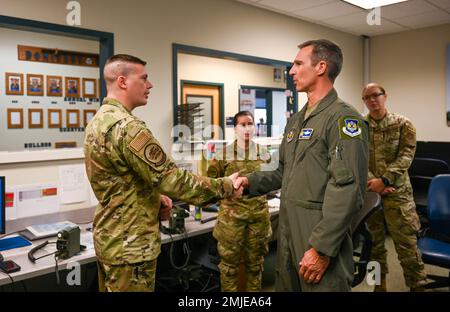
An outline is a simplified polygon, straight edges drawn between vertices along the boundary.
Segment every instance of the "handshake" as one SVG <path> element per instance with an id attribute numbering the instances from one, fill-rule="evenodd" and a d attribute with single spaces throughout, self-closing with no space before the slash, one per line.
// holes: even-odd
<path id="1" fill-rule="evenodd" d="M 230 198 L 234 199 L 242 197 L 244 189 L 248 187 L 249 185 L 248 179 L 245 177 L 240 177 L 239 174 L 241 172 L 236 172 L 227 177 L 233 182 L 234 191 Z M 168 220 L 170 217 L 170 213 L 173 205 L 172 200 L 170 197 L 160 194 L 160 207 L 159 216 L 160 220 Z"/>
<path id="2" fill-rule="evenodd" d="M 234 189 L 234 194 L 230 197 L 233 198 L 238 198 L 242 197 L 244 189 L 244 188 L 248 188 L 249 184 L 247 177 L 240 177 L 239 174 L 241 172 L 236 172 L 227 177 L 232 181 Z"/>

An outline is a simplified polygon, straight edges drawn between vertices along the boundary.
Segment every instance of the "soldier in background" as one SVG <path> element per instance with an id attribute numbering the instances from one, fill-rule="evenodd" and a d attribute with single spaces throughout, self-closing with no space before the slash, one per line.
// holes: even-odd
<path id="1" fill-rule="evenodd" d="M 381 266 L 381 285 L 375 286 L 375 291 L 386 291 L 386 276 L 388 272 L 387 261 L 387 251 L 385 247 L 385 222 L 392 237 L 403 271 L 406 283 L 412 291 L 421 291 L 426 283 L 426 274 L 422 260 L 417 247 L 417 234 L 420 227 L 420 223 L 416 210 L 408 170 L 414 157 L 416 146 L 416 129 L 408 119 L 400 115 L 388 112 L 385 106 L 387 95 L 383 87 L 375 83 L 370 83 L 363 89 L 362 98 L 369 111 L 365 119 L 369 122 L 370 150 L 368 184 L 368 190 L 381 193 L 383 210 L 377 212 L 369 218 L 368 225 L 373 238 L 372 259 L 379 262 Z"/>
<path id="2" fill-rule="evenodd" d="M 220 202 L 218 221 L 212 234 L 218 240 L 218 250 L 221 260 L 219 266 L 221 277 L 221 285 L 222 291 L 238 291 L 238 275 L 242 254 L 244 259 L 247 277 L 246 286 L 247 291 L 261 291 L 264 257 L 268 252 L 268 243 L 272 233 L 267 200 L 265 195 L 259 197 L 232 199 L 225 199 Z M 270 156 L 264 148 L 251 140 L 255 132 L 254 117 L 250 111 L 241 111 L 234 116 L 234 126 L 237 139 L 223 149 L 218 151 L 215 158 L 210 162 L 207 172 L 208 177 L 215 178 L 223 177 L 239 171 L 241 175 L 247 175 L 261 169 L 261 164 L 270 161 Z"/>
<path id="3" fill-rule="evenodd" d="M 172 205 L 169 199 L 161 194 L 197 205 L 215 201 L 234 195 L 233 182 L 238 174 L 223 179 L 212 179 L 196 176 L 175 166 L 142 120 L 130 113 L 135 107 L 146 105 L 151 86 L 145 68 L 146 62 L 129 55 L 114 55 L 106 62 L 104 73 L 108 94 L 98 112 L 87 126 L 84 147 L 85 160 L 87 175 L 99 203 L 94 216 L 93 228 L 94 244 L 99 268 L 99 287 L 101 291 L 154 291 L 156 259 L 160 252 L 161 239 L 159 229 L 159 219 L 161 203 L 166 207 Z M 162 213 L 167 214 L 167 207 Z"/>

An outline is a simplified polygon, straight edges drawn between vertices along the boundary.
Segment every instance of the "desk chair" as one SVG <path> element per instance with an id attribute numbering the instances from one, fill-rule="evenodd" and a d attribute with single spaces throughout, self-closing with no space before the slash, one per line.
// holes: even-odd
<path id="1" fill-rule="evenodd" d="M 413 188 L 414 199 L 416 204 L 416 208 L 422 223 L 426 228 L 428 224 L 427 208 L 428 202 L 428 191 L 432 178 L 439 174 L 450 174 L 450 168 L 446 161 L 438 159 L 417 157 L 413 159 L 413 161 L 408 171 L 410 176 L 410 180 Z"/>
<path id="2" fill-rule="evenodd" d="M 422 255 L 422 260 L 428 264 L 450 269 L 450 174 L 436 175 L 431 182 L 428 194 L 428 206 L 429 228 L 425 230 L 418 240 L 418 247 Z M 449 276 L 445 277 L 433 275 L 428 275 L 428 278 L 434 281 L 426 286 L 426 288 L 436 288 L 448 286 L 450 290 L 450 270 Z"/>
<path id="3" fill-rule="evenodd" d="M 354 250 L 353 254 L 355 263 L 355 268 L 354 279 L 352 285 L 354 287 L 361 283 L 365 277 L 368 263 L 370 259 L 372 244 L 372 239 L 366 223 L 367 219 L 376 211 L 381 208 L 381 197 L 378 193 L 372 192 L 367 192 L 366 195 L 363 206 L 356 216 L 354 218 L 352 222 L 351 229 Z"/>

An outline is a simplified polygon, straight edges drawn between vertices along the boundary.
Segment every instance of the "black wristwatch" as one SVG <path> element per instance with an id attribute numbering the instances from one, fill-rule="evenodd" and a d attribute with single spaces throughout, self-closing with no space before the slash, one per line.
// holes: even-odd
<path id="1" fill-rule="evenodd" d="M 390 184 L 388 179 L 382 176 L 381 175 L 381 179 L 385 187 L 389 186 Z"/>

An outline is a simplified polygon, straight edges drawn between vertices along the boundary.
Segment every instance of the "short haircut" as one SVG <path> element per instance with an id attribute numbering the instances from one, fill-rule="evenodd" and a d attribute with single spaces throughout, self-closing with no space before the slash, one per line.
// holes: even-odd
<path id="1" fill-rule="evenodd" d="M 364 88 L 362 92 L 363 93 L 370 87 L 375 87 L 379 89 L 380 89 L 380 91 L 384 94 L 386 94 L 386 92 L 384 88 L 384 86 L 383 88 L 380 84 L 373 82 L 368 84 L 364 87 Z"/>
<path id="2" fill-rule="evenodd" d="M 117 54 L 112 56 L 107 60 L 105 65 L 107 65 L 111 63 L 120 61 L 121 62 L 129 63 L 140 64 L 144 66 L 148 63 L 144 61 L 137 57 L 131 55 L 125 54 Z"/>
<path id="3" fill-rule="evenodd" d="M 116 76 L 117 75 L 121 75 L 126 76 L 132 71 L 133 67 L 129 66 L 126 65 L 129 64 L 139 64 L 144 66 L 148 63 L 139 58 L 131 55 L 123 54 L 117 54 L 112 56 L 107 60 L 105 64 L 105 68 L 109 65 L 114 63 L 118 63 L 117 64 L 115 71 Z"/>
<path id="4" fill-rule="evenodd" d="M 309 46 L 313 47 L 311 58 L 312 65 L 316 65 L 320 61 L 325 61 L 328 66 L 328 77 L 333 83 L 339 74 L 342 68 L 343 60 L 343 55 L 342 51 L 338 45 L 333 42 L 329 40 L 323 39 L 316 40 L 310 40 L 302 43 L 297 46 L 301 49 Z"/>
<path id="5" fill-rule="evenodd" d="M 241 111 L 236 114 L 235 115 L 233 119 L 234 127 L 236 127 L 238 123 L 238 118 L 244 116 L 250 116 L 252 119 L 254 123 L 254 118 L 253 114 L 249 111 Z"/>

